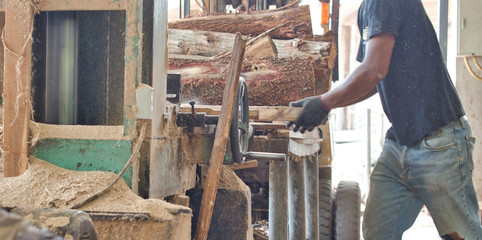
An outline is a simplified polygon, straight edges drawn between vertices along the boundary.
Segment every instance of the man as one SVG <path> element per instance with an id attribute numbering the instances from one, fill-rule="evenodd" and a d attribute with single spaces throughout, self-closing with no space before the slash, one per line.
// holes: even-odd
<path id="1" fill-rule="evenodd" d="M 365 240 L 382 239 L 401 239 L 403 232 L 413 224 L 423 205 L 429 210 L 439 233 L 445 239 L 482 239 L 482 230 L 478 213 L 478 204 L 472 181 L 473 160 L 471 155 L 475 138 L 471 136 L 471 129 L 458 96 L 445 67 L 436 34 L 420 0 L 364 0 L 359 8 L 358 25 L 362 37 L 357 58 L 362 64 L 352 72 L 340 86 L 320 96 L 309 97 L 299 101 L 290 103 L 292 107 L 304 107 L 296 120 L 288 125 L 294 125 L 294 131 L 310 131 L 324 121 L 331 109 L 347 106 L 364 100 L 378 92 L 385 112 L 392 125 L 386 135 L 386 140 L 381 154 L 371 176 L 370 190 L 364 215 L 363 230 Z"/>

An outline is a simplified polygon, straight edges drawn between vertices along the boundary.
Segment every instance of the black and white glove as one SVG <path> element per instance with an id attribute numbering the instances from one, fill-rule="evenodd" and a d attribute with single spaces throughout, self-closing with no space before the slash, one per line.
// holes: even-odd
<path id="1" fill-rule="evenodd" d="M 321 124 L 326 122 L 330 110 L 323 106 L 323 103 L 320 96 L 313 96 L 311 97 L 307 97 L 301 100 L 294 102 L 290 102 L 289 107 L 302 107 L 302 110 L 300 114 L 294 122 L 289 122 L 287 126 L 288 128 L 294 125 L 293 131 L 296 132 L 299 130 L 303 134 L 306 130 L 311 131 L 317 126 Z"/>

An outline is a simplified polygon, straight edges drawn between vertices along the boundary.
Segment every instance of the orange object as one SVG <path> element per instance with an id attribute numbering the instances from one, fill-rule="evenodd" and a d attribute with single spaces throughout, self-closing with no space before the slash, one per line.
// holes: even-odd
<path id="1" fill-rule="evenodd" d="M 321 4 L 322 8 L 321 9 L 321 24 L 324 25 L 328 24 L 329 22 L 329 10 L 330 6 L 329 2 L 322 1 Z"/>

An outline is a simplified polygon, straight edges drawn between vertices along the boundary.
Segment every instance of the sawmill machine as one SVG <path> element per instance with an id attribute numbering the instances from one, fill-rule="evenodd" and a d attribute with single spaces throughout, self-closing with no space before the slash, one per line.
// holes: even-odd
<path id="1" fill-rule="evenodd" d="M 330 161 L 320 169 L 322 143 L 328 135 L 322 137 L 318 130 L 306 135 L 291 132 L 285 127 L 286 121 L 292 121 L 300 109 L 277 106 L 249 106 L 249 79 L 243 80 L 240 76 L 243 55 L 239 56 L 237 74 L 229 75 L 235 69 L 228 66 L 228 75 L 223 75 L 226 82 L 234 84 L 227 95 L 232 99 L 215 106 L 203 106 L 195 99 L 188 99 L 189 104 L 183 104 L 183 80 L 188 78 L 185 72 L 168 74 L 167 44 L 167 20 L 162 14 L 164 9 L 158 1 L 98 1 L 84 6 L 76 1 L 52 1 L 32 17 L 32 58 L 30 86 L 32 113 L 28 107 L 5 108 L 6 120 L 26 124 L 32 115 L 35 123 L 25 125 L 25 129 L 36 129 L 35 141 L 26 150 L 30 155 L 67 169 L 85 171 L 106 171 L 120 173 L 132 155 L 138 154 L 141 158 L 122 176 L 133 192 L 145 198 L 156 198 L 191 207 L 194 214 L 192 234 L 202 230 L 195 226 L 213 216 L 210 230 L 219 229 L 218 234 L 209 232 L 212 239 L 226 239 L 226 234 L 231 233 L 230 239 L 247 239 L 252 231 L 252 198 L 260 198 L 268 191 L 269 209 L 255 209 L 253 216 L 262 211 L 271 213 L 270 230 L 274 234 L 287 234 L 289 223 L 291 234 L 298 236 L 332 232 L 332 227 L 318 231 L 319 222 L 332 223 L 332 217 L 353 215 L 355 225 L 352 230 L 359 231 L 359 213 L 359 199 L 355 185 L 339 185 L 333 212 Z M 223 172 L 236 170 L 249 187 L 239 181 L 235 190 L 209 185 L 210 178 L 222 182 L 224 175 L 211 177 L 209 173 L 215 165 L 211 158 L 222 151 L 221 167 Z M 203 212 L 202 201 L 207 190 L 218 192 L 214 207 Z M 148 127 L 147 139 L 142 142 L 139 152 L 134 148 L 145 123 Z M 4 134 L 7 148 L 16 140 L 8 140 L 12 130 L 5 124 Z M 141 214 L 125 218 L 137 221 L 148 221 L 150 216 Z M 318 210 L 319 198 L 328 201 L 329 209 Z M 218 145 L 218 132 L 222 125 L 225 130 L 221 135 L 226 146 Z M 297 41 L 296 52 L 313 43 Z M 9 152 L 4 158 L 4 166 L 12 166 Z M 123 212 L 106 218 L 122 221 Z M 6 105 L 16 104 L 8 94 L 4 99 Z M 265 65 L 259 64 L 250 69 L 258 71 Z M 243 216 L 243 222 L 228 222 L 240 220 L 235 215 Z M 264 177 L 257 180 L 249 180 L 248 175 L 252 177 Z M 18 114 L 28 120 L 17 118 L 18 111 L 27 114 Z M 172 215 L 187 214 L 192 212 L 177 212 Z M 351 200 L 338 202 L 337 197 Z M 308 56 L 302 61 L 311 61 Z M 306 86 L 301 89 L 314 90 Z M 305 198 L 309 204 L 305 207 Z"/>

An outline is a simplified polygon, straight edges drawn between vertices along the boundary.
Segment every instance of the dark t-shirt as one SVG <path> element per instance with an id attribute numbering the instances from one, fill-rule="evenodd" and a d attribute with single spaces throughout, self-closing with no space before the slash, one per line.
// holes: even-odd
<path id="1" fill-rule="evenodd" d="M 401 145 L 412 145 L 429 133 L 463 116 L 464 112 L 462 105 L 451 80 L 443 60 L 442 55 L 435 31 L 428 17 L 420 0 L 364 0 L 360 7 L 358 15 L 358 24 L 361 35 L 360 47 L 358 51 L 357 60 L 361 62 L 364 58 L 368 39 L 380 33 L 392 33 L 395 37 L 395 43 L 387 76 L 377 85 L 383 108 L 392 125 L 386 136 L 391 136 Z"/>

